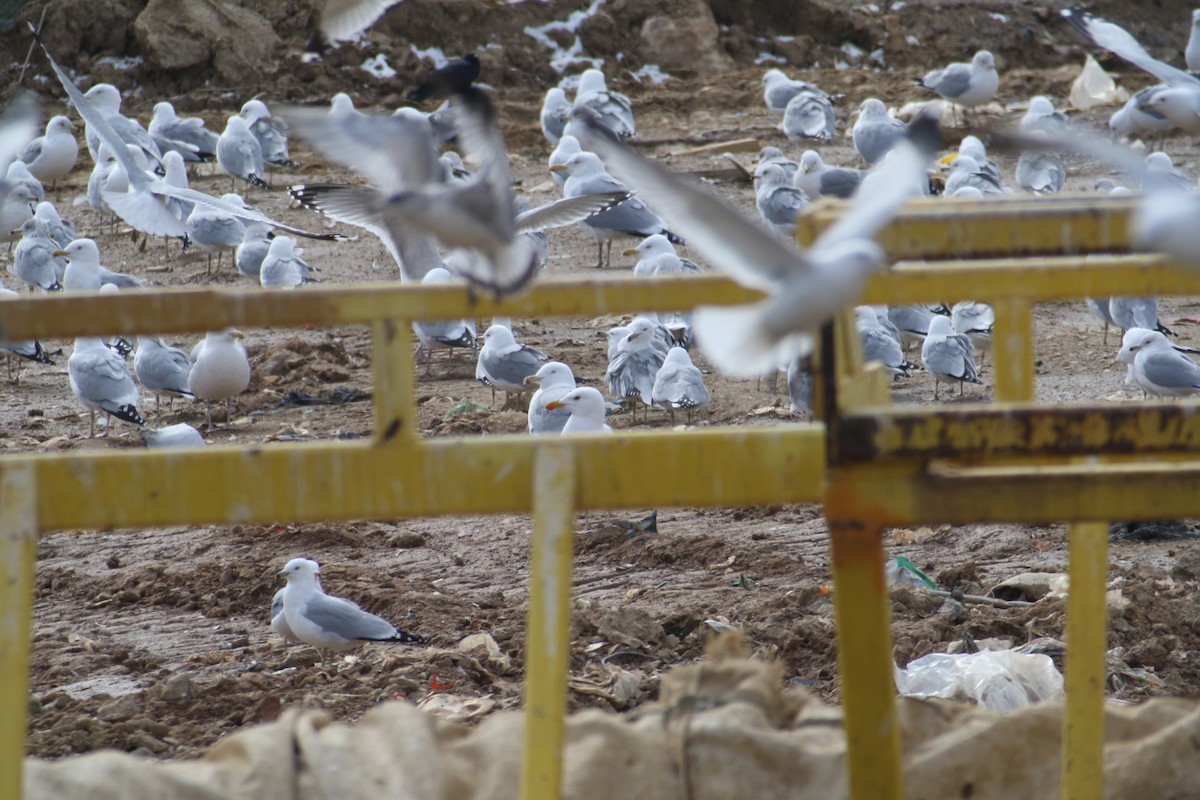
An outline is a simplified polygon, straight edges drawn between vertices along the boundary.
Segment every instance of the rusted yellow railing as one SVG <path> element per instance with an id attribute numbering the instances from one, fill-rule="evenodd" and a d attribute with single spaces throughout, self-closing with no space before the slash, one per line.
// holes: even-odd
<path id="1" fill-rule="evenodd" d="M 889 406 L 887 383 L 879 369 L 862 367 L 852 323 L 843 317 L 822 343 L 822 422 L 768 429 L 716 428 L 546 440 L 522 436 L 422 439 L 416 431 L 409 324 L 413 320 L 477 316 L 595 315 L 644 308 L 676 309 L 750 301 L 758 295 L 715 275 L 678 280 L 547 280 L 522 296 L 496 302 L 456 287 L 379 285 L 279 293 L 236 290 L 180 290 L 0 301 L 0 340 L 258 327 L 363 325 L 372 331 L 375 435 L 365 441 L 213 447 L 187 452 L 125 450 L 12 455 L 0 458 L 0 544 L 6 579 L 0 590 L 0 675 L 26 674 L 34 535 L 53 529 L 381 518 L 532 511 L 535 515 L 526 698 L 527 721 L 522 798 L 558 798 L 564 705 L 572 513 L 585 509 L 824 502 L 830 525 L 850 781 L 854 798 L 900 798 L 902 790 L 882 535 L 889 526 L 948 521 L 1070 522 L 1072 571 L 1063 796 L 1098 797 L 1102 759 L 1104 527 L 1098 520 L 1200 515 L 1200 461 L 1193 458 L 1200 425 L 1176 405 L 1046 407 L 1033 404 L 1032 304 L 1088 296 L 1200 293 L 1200 276 L 1173 268 L 1160 257 L 1128 254 L 1128 198 L 913 203 L 880 237 L 899 265 L 870 282 L 861 300 L 874 304 L 979 299 L 996 307 L 995 405 L 908 408 Z M 0 681 L 0 797 L 17 796 L 24 729 L 25 683 Z M 809 239 L 839 211 L 834 205 L 803 220 L 800 237 Z M 652 457 L 665 468 L 634 476 L 620 466 Z"/>

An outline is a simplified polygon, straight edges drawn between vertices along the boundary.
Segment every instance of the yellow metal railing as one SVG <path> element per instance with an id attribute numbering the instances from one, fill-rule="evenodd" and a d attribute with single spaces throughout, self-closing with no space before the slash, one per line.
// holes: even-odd
<path id="1" fill-rule="evenodd" d="M 0 675 L 26 674 L 34 535 L 51 529 L 379 518 L 532 511 L 535 516 L 526 673 L 527 731 L 521 797 L 557 798 L 560 785 L 573 513 L 595 508 L 749 505 L 823 501 L 829 517 L 851 791 L 854 798 L 893 798 L 902 794 L 882 538 L 886 527 L 924 522 L 1071 522 L 1072 593 L 1063 769 L 1063 796 L 1098 797 L 1102 784 L 1105 526 L 1098 520 L 1200 515 L 1200 462 L 1191 459 L 1200 424 L 1172 405 L 1042 407 L 1033 404 L 1032 304 L 1093 295 L 1200 294 L 1200 276 L 1172 268 L 1161 257 L 1119 254 L 1128 247 L 1128 199 L 1057 200 L 913 203 L 879 237 L 899 264 L 867 285 L 863 303 L 987 300 L 996 308 L 995 379 L 998 407 L 892 408 L 882 371 L 862 365 L 852 324 L 844 315 L 822 338 L 817 402 L 824 422 L 769 429 L 721 428 L 546 440 L 520 436 L 423 439 L 416 434 L 409 322 L 477 315 L 593 315 L 640 308 L 678 309 L 749 301 L 759 296 L 715 275 L 677 280 L 548 280 L 524 295 L 497 302 L 455 287 L 379 285 L 276 293 L 235 290 L 182 290 L 0 301 L 0 340 L 258 327 L 362 325 L 371 329 L 375 424 L 370 440 L 158 451 L 28 454 L 0 457 L 0 541 L 6 581 L 0 587 Z M 0 797 L 18 796 L 25 709 L 24 682 L 0 681 Z M 812 238 L 839 210 L 829 206 L 802 220 L 800 238 Z M 651 457 L 667 467 L 633 477 L 615 466 Z M 1080 454 L 1103 456 L 1082 465 Z"/>

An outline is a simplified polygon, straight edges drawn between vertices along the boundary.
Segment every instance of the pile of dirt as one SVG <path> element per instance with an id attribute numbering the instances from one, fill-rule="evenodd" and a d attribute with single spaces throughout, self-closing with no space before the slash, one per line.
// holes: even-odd
<path id="1" fill-rule="evenodd" d="M 771 65 L 803 69 L 841 65 L 893 69 L 910 78 L 948 61 L 966 59 L 983 41 L 994 53 L 1001 69 L 1050 67 L 1079 60 L 1082 42 L 1058 18 L 1057 11 L 1068 3 L 1015 4 L 1005 0 L 974 2 L 935 0 L 866 4 L 840 0 L 802 0 L 792 3 L 722 0 L 565 0 L 493 6 L 473 0 L 406 0 L 391 9 L 360 42 L 331 50 L 319 61 L 304 59 L 305 46 L 315 30 L 319 4 L 316 0 L 211 0 L 187 5 L 183 15 L 172 0 L 57 0 L 27 6 L 16 23 L 0 36 L 0 58 L 11 65 L 24 63 L 30 42 L 26 23 L 44 20 L 44 38 L 63 65 L 88 78 L 84 85 L 110 81 L 126 92 L 142 91 L 128 101 L 131 106 L 169 96 L 181 111 L 197 112 L 230 93 L 243 98 L 263 93 L 278 101 L 323 101 L 336 91 L 349 91 L 359 103 L 395 106 L 433 64 L 419 52 L 439 47 L 447 56 L 475 50 L 483 63 L 483 79 L 495 88 L 540 93 L 563 77 L 550 64 L 550 49 L 532 37 L 529 30 L 578 17 L 574 30 L 547 28 L 545 34 L 564 51 L 578 38 L 578 56 L 564 65 L 567 74 L 578 72 L 598 58 L 617 85 L 628 90 L 641 82 L 634 74 L 650 64 L 686 80 Z M 1186 36 L 1190 5 L 1180 0 L 1138 5 L 1105 0 L 1090 9 L 1126 27 L 1157 54 L 1178 60 Z M 25 85 L 60 98 L 56 84 L 31 80 L 43 64 L 39 54 Z M 362 69 L 365 60 L 381 55 L 394 75 L 373 75 Z"/>

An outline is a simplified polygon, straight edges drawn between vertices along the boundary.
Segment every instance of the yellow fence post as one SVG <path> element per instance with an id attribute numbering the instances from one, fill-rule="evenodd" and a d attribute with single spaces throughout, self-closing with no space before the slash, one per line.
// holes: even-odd
<path id="1" fill-rule="evenodd" d="M 1067 608 L 1065 676 L 1066 695 L 1063 722 L 1061 777 L 1061 797 L 1070 800 L 1097 800 L 1103 797 L 1105 665 L 1107 618 L 1106 595 L 1108 524 L 1091 522 L 1069 525 L 1070 584 Z"/>
<path id="2" fill-rule="evenodd" d="M 20 798 L 22 789 L 22 761 L 25 751 L 26 714 L 28 707 L 28 684 L 33 588 L 37 535 L 35 474 L 31 465 L 0 469 L 0 675 L 5 676 L 0 682 L 0 798 Z"/>
<path id="3" fill-rule="evenodd" d="M 529 612 L 526 641 L 525 733 L 519 797 L 523 800 L 559 800 L 561 789 L 569 652 L 570 595 L 573 550 L 574 497 L 576 477 L 571 445 L 567 442 L 548 442 L 537 450 L 534 468 L 533 505 L 534 514 L 531 561 Z"/>
<path id="4" fill-rule="evenodd" d="M 835 594 L 839 667 L 850 792 L 852 800 L 900 800 L 903 793 L 890 624 L 890 600 L 885 580 L 881 528 L 875 525 L 831 517 L 829 526 Z"/>
<path id="5" fill-rule="evenodd" d="M 373 400 L 375 415 L 375 438 L 376 442 L 391 441 L 398 434 L 403 433 L 405 439 L 412 440 L 417 436 L 415 405 L 415 383 L 414 360 L 411 350 L 410 327 L 407 322 L 402 324 L 393 318 L 375 320 L 372 326 L 372 348 Z"/>
<path id="6" fill-rule="evenodd" d="M 1034 398 L 1034 368 L 1033 323 L 1030 303 L 1022 298 L 994 298 L 992 305 L 995 315 L 993 338 L 993 363 L 995 396 L 998 402 L 1031 402 Z"/>

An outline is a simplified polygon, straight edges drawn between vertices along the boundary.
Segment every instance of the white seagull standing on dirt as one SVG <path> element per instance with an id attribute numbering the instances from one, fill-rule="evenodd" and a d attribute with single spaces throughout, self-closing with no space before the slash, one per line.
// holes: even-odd
<path id="1" fill-rule="evenodd" d="M 611 427 L 605 423 L 606 408 L 604 398 L 597 389 L 590 387 L 580 387 L 547 404 L 546 409 L 551 410 L 566 409 L 571 413 L 562 430 L 563 435 L 578 433 L 612 433 Z"/>

